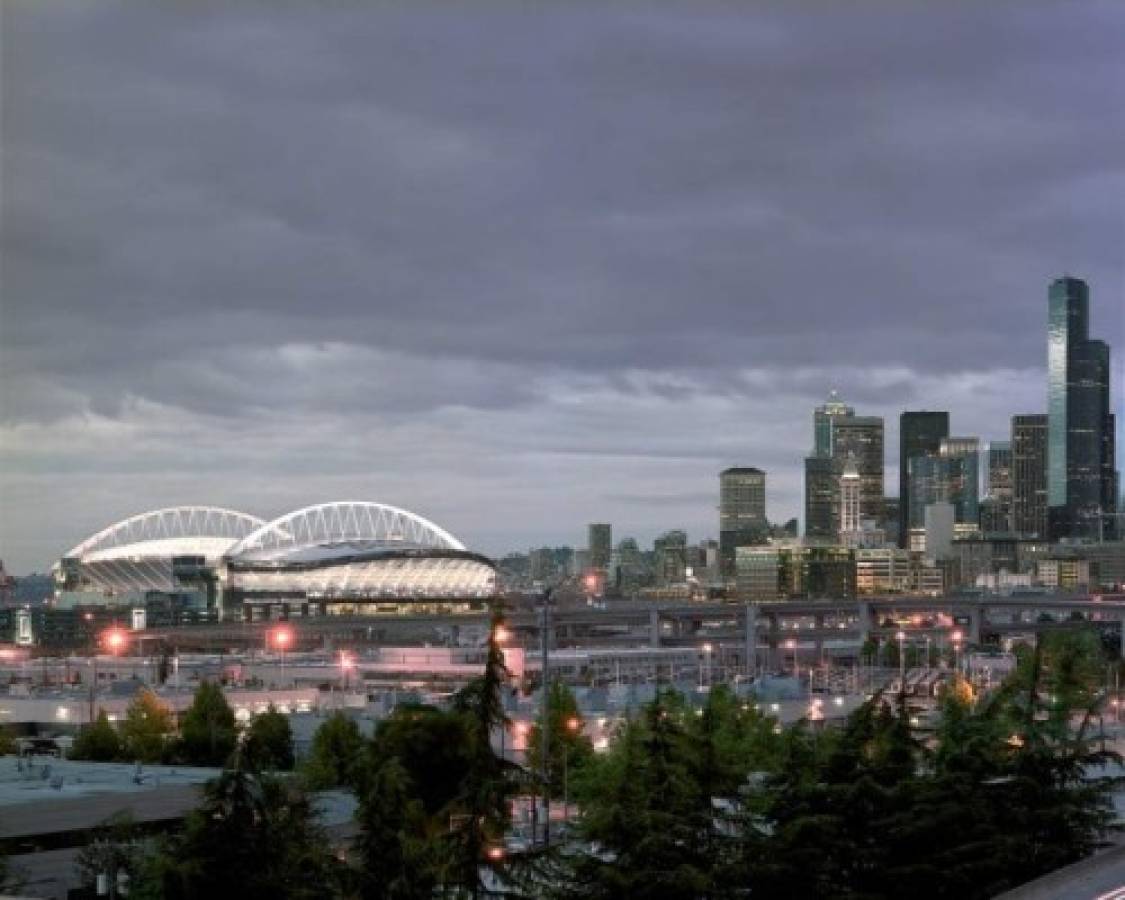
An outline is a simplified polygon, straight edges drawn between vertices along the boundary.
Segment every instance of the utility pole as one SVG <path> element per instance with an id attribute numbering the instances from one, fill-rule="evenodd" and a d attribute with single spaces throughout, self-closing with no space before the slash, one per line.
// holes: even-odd
<path id="1" fill-rule="evenodd" d="M 550 612 L 551 592 L 549 588 L 544 591 L 542 599 L 541 640 L 542 680 L 541 721 L 540 729 L 541 745 L 540 768 L 544 802 L 544 814 L 543 837 L 544 846 L 548 846 L 550 841 L 549 749 L 549 703 L 550 681 L 549 659 L 551 619 Z"/>

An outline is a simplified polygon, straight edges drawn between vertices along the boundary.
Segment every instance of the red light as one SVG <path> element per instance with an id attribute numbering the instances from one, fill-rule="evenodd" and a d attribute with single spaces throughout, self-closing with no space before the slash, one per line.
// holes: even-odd
<path id="1" fill-rule="evenodd" d="M 285 650 L 293 643 L 293 633 L 291 629 L 286 627 L 275 628 L 271 635 L 273 645 L 280 650 Z"/>
<path id="2" fill-rule="evenodd" d="M 355 659 L 351 654 L 345 651 L 341 651 L 339 655 L 339 663 L 342 669 L 349 670 L 355 667 Z"/>
<path id="3" fill-rule="evenodd" d="M 120 629 L 113 628 L 104 633 L 104 642 L 110 652 L 115 654 L 122 650 L 127 644 L 127 638 L 124 632 Z"/>

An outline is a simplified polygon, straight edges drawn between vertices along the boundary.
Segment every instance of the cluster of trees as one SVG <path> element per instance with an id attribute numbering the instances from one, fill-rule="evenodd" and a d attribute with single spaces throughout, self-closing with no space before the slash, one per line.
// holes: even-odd
<path id="1" fill-rule="evenodd" d="M 207 766 L 223 766 L 229 761 L 240 739 L 240 734 L 235 715 L 218 685 L 205 681 L 198 688 L 177 729 L 173 711 L 151 691 L 141 690 L 129 706 L 119 728 L 110 722 L 104 710 L 100 711 L 95 721 L 80 731 L 71 749 L 70 758 L 103 762 L 120 761 Z M 292 770 L 295 761 L 292 734 L 287 718 L 271 707 L 252 719 L 241 737 L 241 753 L 250 759 L 256 769 Z"/>
<path id="2" fill-rule="evenodd" d="M 100 871 L 124 871 L 128 876 L 130 898 L 185 898 L 238 895 L 241 900 L 314 897 L 385 898 L 479 897 L 504 880 L 507 860 L 498 852 L 509 824 L 510 801 L 522 774 L 492 749 L 491 737 L 505 720 L 499 697 L 508 679 L 499 645 L 492 639 L 484 674 L 457 694 L 448 710 L 421 705 L 400 707 L 366 740 L 352 721 L 338 713 L 318 728 L 309 756 L 295 774 L 279 773 L 256 744 L 256 734 L 268 746 L 259 716 L 233 750 L 223 775 L 207 786 L 201 807 L 190 814 L 181 831 L 155 842 L 138 836 L 128 823 L 110 823 L 79 861 L 80 873 L 89 884 Z M 347 854 L 337 855 L 316 819 L 308 789 L 349 788 L 357 794 L 359 835 Z M 211 709 L 212 700 L 197 700 L 183 722 L 180 736 L 218 753 L 224 730 L 201 713 L 194 718 L 208 727 L 189 726 L 196 706 Z"/>
<path id="3" fill-rule="evenodd" d="M 278 774 L 246 737 L 181 832 L 156 845 L 130 842 L 119 863 L 132 873 L 132 897 L 190 897 L 231 893 L 233 877 L 241 896 L 335 897 L 371 900 L 488 896 L 572 898 L 786 898 L 794 896 L 960 898 L 988 897 L 1090 853 L 1113 828 L 1108 779 L 1097 774 L 1110 755 L 1099 749 L 1093 724 L 1103 701 L 1097 640 L 1069 633 L 1020 651 L 1017 670 L 1001 689 L 974 703 L 964 684 L 944 696 L 936 726 L 921 733 L 903 699 L 875 697 L 839 728 L 815 729 L 806 722 L 786 728 L 719 686 L 702 709 L 692 709 L 675 693 L 665 692 L 620 728 L 607 752 L 595 754 L 574 723 L 581 716 L 568 690 L 555 685 L 549 695 L 547 784 L 494 751 L 491 738 L 505 721 L 500 699 L 506 678 L 499 647 L 492 641 L 484 675 L 455 696 L 449 707 L 401 706 L 367 740 L 344 715 L 331 716 L 317 731 L 309 757 L 294 775 Z M 544 788 L 558 796 L 564 772 L 579 815 L 575 833 L 545 849 L 505 853 L 504 844 L 514 794 Z M 346 854 L 334 856 L 312 812 L 307 789 L 345 787 L 356 792 L 358 835 Z M 537 769 L 539 733 L 531 733 L 531 761 Z"/>
<path id="4" fill-rule="evenodd" d="M 627 723 L 607 754 L 595 758 L 578 780 L 583 836 L 595 850 L 570 848 L 558 858 L 546 892 L 556 897 L 719 898 L 729 897 L 986 898 L 1091 853 L 1111 829 L 1110 779 L 1098 768 L 1112 756 L 1099 749 L 1094 723 L 1102 702 L 1100 647 L 1094 636 L 1067 634 L 1020 651 L 1017 670 L 1001 689 L 974 705 L 964 684 L 946 693 L 934 731 L 919 734 L 903 698 L 877 698 L 858 709 L 842 728 L 816 731 L 801 725 L 781 730 L 718 688 L 700 714 L 690 713 L 674 695 L 661 695 L 637 720 Z"/>

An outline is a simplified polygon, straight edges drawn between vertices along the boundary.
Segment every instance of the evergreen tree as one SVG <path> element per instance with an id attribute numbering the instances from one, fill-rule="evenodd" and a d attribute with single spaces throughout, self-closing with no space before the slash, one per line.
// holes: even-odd
<path id="1" fill-rule="evenodd" d="M 274 770 L 284 771 L 291 770 L 295 764 L 293 737 L 288 717 L 282 714 L 271 704 L 266 711 L 253 718 L 246 732 L 241 752 L 245 758 L 246 765 L 257 771 Z"/>
<path id="2" fill-rule="evenodd" d="M 202 766 L 221 766 L 225 764 L 234 749 L 237 739 L 235 716 L 219 685 L 205 680 L 197 688 L 192 703 L 183 716 L 179 740 L 176 747 L 176 756 L 186 764 Z"/>
<path id="3" fill-rule="evenodd" d="M 427 900 L 432 897 L 436 879 L 433 838 L 429 831 L 431 826 L 409 776 L 397 759 L 391 758 L 384 762 L 370 779 L 370 784 L 361 799 L 357 816 L 360 832 L 355 845 L 361 861 L 361 894 L 364 900 Z"/>
<path id="4" fill-rule="evenodd" d="M 302 768 L 302 774 L 310 789 L 319 790 L 340 787 L 357 787 L 364 749 L 363 738 L 356 723 L 341 712 L 335 712 L 320 725 L 314 735 L 310 752 Z"/>
<path id="5" fill-rule="evenodd" d="M 83 726 L 73 744 L 69 755 L 71 759 L 101 762 L 109 762 L 117 760 L 122 755 L 122 742 L 116 730 L 110 722 L 105 710 L 100 710 L 94 723 Z"/>
<path id="6" fill-rule="evenodd" d="M 548 699 L 548 760 L 547 781 L 551 797 L 560 798 L 564 793 L 564 774 L 574 778 L 593 755 L 592 741 L 584 734 L 584 721 L 573 693 L 567 685 L 557 680 L 551 683 Z M 541 726 L 537 723 L 529 730 L 527 748 L 527 759 L 533 766 L 537 766 L 541 757 Z"/>
<path id="7" fill-rule="evenodd" d="M 498 756 L 492 747 L 492 739 L 508 722 L 502 703 L 502 695 L 510 676 L 496 635 L 504 621 L 501 612 L 493 609 L 484 673 L 455 696 L 453 709 L 465 722 L 468 739 L 468 766 L 453 803 L 452 827 L 445 837 L 440 866 L 442 884 L 462 891 L 475 898 L 485 893 L 484 871 L 502 883 L 508 874 L 503 841 L 510 817 L 509 800 L 515 790 L 515 771 L 512 765 Z"/>
<path id="8" fill-rule="evenodd" d="M 684 730 L 663 694 L 645 709 L 642 719 L 625 724 L 608 759 L 598 762 L 582 780 L 581 795 L 583 815 L 580 832 L 597 850 L 576 852 L 566 861 L 569 870 L 561 880 L 557 892 L 566 897 L 608 898 L 629 897 L 644 900 L 687 900 L 705 895 L 714 888 L 713 861 L 704 857 L 700 840 L 699 788 L 692 779 L 688 762 L 689 743 Z"/>
<path id="9" fill-rule="evenodd" d="M 186 818 L 183 832 L 170 838 L 143 862 L 129 897 L 174 900 L 237 898 L 241 900 L 275 900 L 279 897 L 308 900 L 339 895 L 341 868 L 329 851 L 327 838 L 316 822 L 310 801 L 293 782 L 251 773 L 238 761 L 236 766 L 205 786 L 203 804 Z"/>

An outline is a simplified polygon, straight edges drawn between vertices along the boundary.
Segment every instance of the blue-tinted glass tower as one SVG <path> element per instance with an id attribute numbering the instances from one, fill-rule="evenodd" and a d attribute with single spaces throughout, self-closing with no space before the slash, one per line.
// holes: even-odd
<path id="1" fill-rule="evenodd" d="M 1083 280 L 1067 276 L 1053 281 L 1048 290 L 1048 418 L 1047 493 L 1051 537 L 1097 539 L 1113 537 L 1115 530 L 1114 422 L 1109 403 L 1110 358 L 1107 344 L 1089 338 L 1089 289 Z"/>

